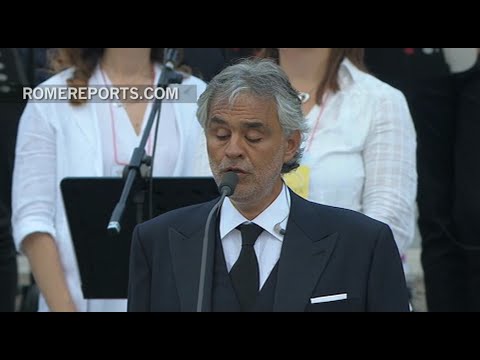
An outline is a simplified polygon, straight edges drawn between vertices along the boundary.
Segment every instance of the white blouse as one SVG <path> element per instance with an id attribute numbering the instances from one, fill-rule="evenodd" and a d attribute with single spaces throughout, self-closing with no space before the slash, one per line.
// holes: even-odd
<path id="1" fill-rule="evenodd" d="M 95 104 L 99 113 L 99 127 L 101 134 L 102 141 L 104 176 L 122 176 L 125 166 L 129 164 L 133 151 L 140 143 L 152 109 L 152 102 L 148 102 L 144 115 L 141 131 L 137 136 L 124 106 L 119 102 L 106 102 Z M 171 176 L 174 172 L 177 162 L 180 138 L 176 117 L 172 102 L 163 102 L 161 108 L 153 170 L 155 176 Z M 111 86 L 111 82 L 105 73 L 98 67 L 92 76 L 95 83 Z M 154 136 L 156 129 L 156 119 L 145 147 L 146 153 L 151 156 L 153 152 L 154 142 Z M 154 82 L 158 82 L 159 73 L 157 72 Z"/>
<path id="2" fill-rule="evenodd" d="M 301 163 L 311 167 L 309 192 L 309 199 L 319 203 L 355 210 L 388 224 L 391 228 L 399 249 L 402 254 L 414 239 L 415 225 L 415 207 L 417 183 L 416 160 L 416 134 L 406 100 L 402 93 L 372 76 L 359 70 L 349 61 L 345 59 L 339 70 L 340 92 L 327 95 L 323 107 L 315 106 L 306 117 L 311 130 L 305 142 L 305 153 Z"/>

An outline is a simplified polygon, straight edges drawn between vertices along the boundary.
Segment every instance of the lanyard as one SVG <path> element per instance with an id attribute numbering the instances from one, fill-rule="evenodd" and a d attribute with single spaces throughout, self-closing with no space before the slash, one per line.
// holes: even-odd
<path id="1" fill-rule="evenodd" d="M 308 152 L 319 128 L 320 120 L 326 107 L 326 106 L 329 99 L 328 93 L 323 100 L 319 113 L 315 121 L 314 126 L 314 127 L 308 140 L 305 152 Z"/>

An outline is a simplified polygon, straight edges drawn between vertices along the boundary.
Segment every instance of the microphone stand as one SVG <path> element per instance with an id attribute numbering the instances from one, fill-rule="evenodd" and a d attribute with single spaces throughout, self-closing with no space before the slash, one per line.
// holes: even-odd
<path id="1" fill-rule="evenodd" d="M 121 234 L 121 221 L 125 210 L 126 204 L 130 196 L 131 191 L 136 179 L 141 173 L 141 168 L 143 164 L 149 168 L 152 166 L 152 157 L 147 155 L 145 151 L 145 147 L 149 137 L 156 115 L 160 113 L 162 102 L 161 98 L 155 97 L 149 117 L 139 145 L 133 152 L 129 165 L 125 167 L 126 173 L 124 186 L 120 198 L 113 211 L 107 229 L 109 234 L 113 236 Z M 169 53 L 166 51 L 166 60 L 157 87 L 162 87 L 165 91 L 169 84 L 181 84 L 183 79 L 181 75 L 177 73 L 174 69 L 173 61 L 170 60 Z M 139 208 L 139 202 L 136 198 L 137 208 Z M 138 221 L 138 213 L 137 218 Z"/>
<path id="2" fill-rule="evenodd" d="M 217 213 L 225 198 L 228 195 L 224 192 L 222 194 L 220 199 L 211 210 L 207 218 L 205 232 L 203 237 L 203 241 L 201 263 L 200 270 L 199 289 L 197 301 L 197 312 L 202 312 L 203 308 L 204 296 L 205 290 L 207 258 L 208 254 L 209 236 L 212 220 L 215 213 Z"/>
<path id="3" fill-rule="evenodd" d="M 223 203 L 226 197 L 231 196 L 234 192 L 239 179 L 238 180 L 238 175 L 233 172 L 227 172 L 219 185 L 220 198 L 211 210 L 207 217 L 206 226 L 203 238 L 201 262 L 200 270 L 199 287 L 196 312 L 202 312 L 205 294 L 206 282 L 206 271 L 210 233 L 211 224 L 215 214 L 218 216 L 219 210 Z"/>

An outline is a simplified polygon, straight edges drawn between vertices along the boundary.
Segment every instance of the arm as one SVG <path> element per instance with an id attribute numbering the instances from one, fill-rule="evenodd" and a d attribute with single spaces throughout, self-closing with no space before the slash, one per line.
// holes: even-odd
<path id="1" fill-rule="evenodd" d="M 64 275 L 57 247 L 54 240 L 51 235 L 44 233 L 35 233 L 28 236 L 23 242 L 23 251 L 29 260 L 35 280 L 49 307 L 53 311 L 76 311 L 76 308 L 67 286 Z"/>
<path id="2" fill-rule="evenodd" d="M 409 300 L 407 287 L 400 256 L 391 231 L 387 226 L 382 226 L 377 237 L 375 246 L 373 252 L 368 281 L 367 311 L 386 312 L 409 312 Z"/>
<path id="3" fill-rule="evenodd" d="M 40 108 L 43 104 L 34 104 L 30 103 L 26 108 L 21 118 L 18 131 L 13 178 L 12 195 L 12 225 L 14 233 L 14 238 L 18 249 L 24 251 L 31 265 L 33 273 L 40 290 L 45 298 L 51 311 L 63 311 L 76 310 L 66 282 L 60 259 L 60 255 L 55 242 L 56 231 L 55 227 L 56 201 L 56 190 L 58 185 L 56 181 L 56 135 L 54 127 L 50 124 Z"/>
<path id="4" fill-rule="evenodd" d="M 363 212 L 367 215 L 388 224 L 394 234 L 394 238 L 401 253 L 412 243 L 415 231 L 415 207 L 417 183 L 416 160 L 416 134 L 406 100 L 400 92 L 386 93 L 390 96 L 379 100 L 374 110 L 373 118 L 364 153 L 365 170 L 366 176 L 363 197 Z"/>
<path id="5" fill-rule="evenodd" d="M 151 267 L 145 252 L 140 235 L 139 226 L 136 226 L 133 235 L 130 257 L 128 295 L 128 312 L 143 312 L 150 311 L 150 293 Z"/>

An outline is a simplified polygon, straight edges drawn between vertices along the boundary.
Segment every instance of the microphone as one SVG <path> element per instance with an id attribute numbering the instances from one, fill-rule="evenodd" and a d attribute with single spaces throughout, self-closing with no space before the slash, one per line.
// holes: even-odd
<path id="1" fill-rule="evenodd" d="M 207 260 L 208 254 L 209 236 L 211 224 L 214 217 L 213 215 L 218 212 L 225 198 L 225 197 L 233 195 L 239 179 L 237 174 L 231 171 L 224 174 L 218 187 L 221 197 L 211 210 L 207 218 L 203 240 L 201 264 L 200 271 L 199 288 L 197 303 L 197 312 L 203 312 L 203 305 L 205 289 L 206 269 Z"/>
<path id="2" fill-rule="evenodd" d="M 174 69 L 177 62 L 178 62 L 179 54 L 178 49 L 174 48 L 165 48 L 164 51 L 164 57 L 163 61 L 165 66 L 171 69 Z"/>
<path id="3" fill-rule="evenodd" d="M 183 80 L 184 76 L 180 73 L 174 70 L 179 60 L 179 50 L 176 48 L 165 48 L 164 51 L 163 61 L 165 68 L 170 74 L 171 83 L 176 84 L 181 84 Z"/>
<path id="4" fill-rule="evenodd" d="M 289 214 L 288 212 L 287 214 L 281 221 L 274 225 L 274 231 L 280 235 L 283 236 L 287 235 L 286 234 L 286 229 L 282 227 L 282 223 L 286 220 Z M 286 201 L 288 206 L 289 209 L 290 207 L 290 199 L 288 195 L 288 190 L 286 189 L 284 189 Z"/>
<path id="5" fill-rule="evenodd" d="M 275 223 L 274 230 L 274 231 L 283 236 L 286 234 L 286 230 L 281 227 L 281 222 L 276 224 Z"/>
<path id="6" fill-rule="evenodd" d="M 227 196 L 227 197 L 232 195 L 238 183 L 239 178 L 237 174 L 234 172 L 230 171 L 230 172 L 225 173 L 219 185 L 219 190 L 220 194 Z"/>

